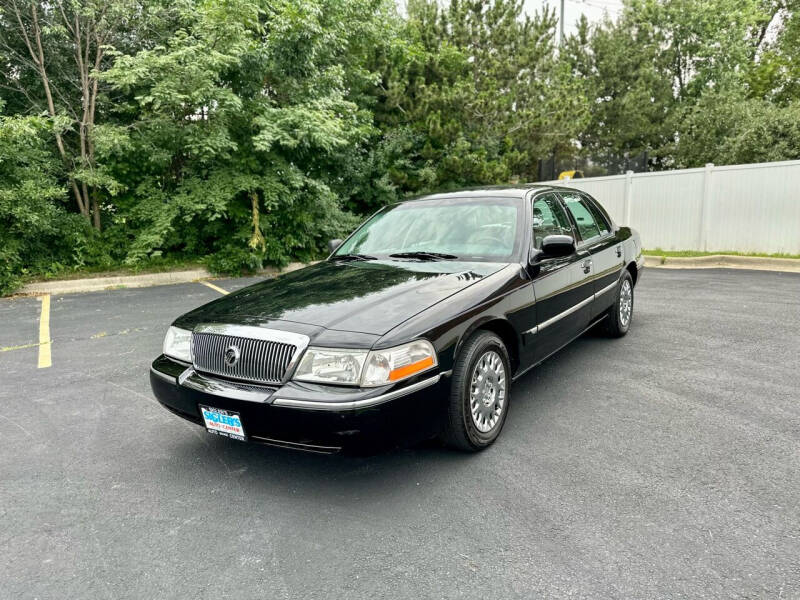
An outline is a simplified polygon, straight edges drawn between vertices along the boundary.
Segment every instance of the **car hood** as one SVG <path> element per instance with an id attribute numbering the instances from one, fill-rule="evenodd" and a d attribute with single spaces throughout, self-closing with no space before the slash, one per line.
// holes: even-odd
<path id="1" fill-rule="evenodd" d="M 445 261 L 429 262 L 401 261 L 368 261 L 360 262 L 324 261 L 305 268 L 257 283 L 196 309 L 177 320 L 176 325 L 189 328 L 200 323 L 241 323 L 266 325 L 276 320 L 296 322 L 327 329 L 381 335 L 424 310 L 503 268 L 505 263 Z"/>

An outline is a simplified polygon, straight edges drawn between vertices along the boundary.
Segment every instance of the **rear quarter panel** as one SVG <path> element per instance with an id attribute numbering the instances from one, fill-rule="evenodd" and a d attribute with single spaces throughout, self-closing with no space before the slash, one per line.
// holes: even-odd
<path id="1" fill-rule="evenodd" d="M 641 268 L 643 264 L 642 242 L 639 233 L 635 230 L 629 227 L 620 227 L 617 233 L 618 238 L 623 241 L 624 257 L 626 266 L 632 263 L 636 264 L 637 268 Z"/>

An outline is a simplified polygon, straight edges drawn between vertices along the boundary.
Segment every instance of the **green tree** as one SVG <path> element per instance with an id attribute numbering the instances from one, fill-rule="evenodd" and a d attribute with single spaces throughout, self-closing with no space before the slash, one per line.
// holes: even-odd
<path id="1" fill-rule="evenodd" d="M 576 73 L 585 79 L 593 107 L 591 122 L 579 137 L 585 152 L 594 159 L 610 164 L 621 155 L 649 152 L 656 165 L 661 168 L 695 164 L 699 157 L 714 161 L 714 152 L 697 150 L 703 145 L 711 150 L 710 133 L 703 125 L 705 110 L 710 118 L 746 112 L 770 123 L 780 119 L 768 104 L 745 103 L 747 98 L 777 96 L 785 89 L 786 40 L 790 39 L 796 11 L 785 0 L 716 0 L 712 2 L 697 2 L 693 0 L 628 0 L 617 22 L 606 21 L 589 32 L 587 25 L 567 42 L 568 56 Z M 718 121 L 708 127 L 715 127 L 714 135 L 734 135 L 741 151 L 726 156 L 745 156 L 749 153 L 740 146 L 750 139 Z M 770 27 L 777 32 L 774 44 L 767 34 Z M 760 148 L 754 147 L 751 156 L 764 155 Z M 775 146 L 787 150 L 795 144 Z M 718 139 L 716 144 L 722 148 L 726 141 Z M 727 160 L 721 153 L 715 160 Z M 696 145 L 691 138 L 701 136 Z"/>
<path id="2" fill-rule="evenodd" d="M 376 91 L 375 122 L 381 133 L 358 166 L 351 167 L 358 180 L 378 181 L 377 192 L 365 205 L 371 207 L 395 193 L 399 196 L 450 187 L 536 179 L 537 160 L 555 151 L 574 153 L 574 138 L 585 122 L 588 109 L 581 84 L 572 77 L 568 65 L 557 56 L 554 41 L 556 20 L 552 11 L 525 16 L 519 0 L 498 0 L 488 3 L 477 0 L 456 0 L 442 7 L 434 0 L 415 0 L 407 4 L 407 18 L 393 26 L 397 37 L 374 56 L 374 70 L 382 74 Z"/>
<path id="3" fill-rule="evenodd" d="M 67 212 L 62 205 L 64 190 L 59 181 L 60 161 L 51 146 L 51 125 L 45 117 L 12 117 L 0 116 L 0 294 L 11 292 L 19 285 L 22 276 L 29 272 L 47 273 L 59 270 L 60 265 L 86 262 L 90 251 L 91 238 L 89 225 L 80 217 Z"/>
<path id="4" fill-rule="evenodd" d="M 97 75 L 110 65 L 110 47 L 129 51 L 158 40 L 159 27 L 169 16 L 169 10 L 154 3 L 136 0 L 56 0 L 49 2 L 34 0 L 0 0 L 0 59 L 6 66 L 0 73 L 0 90 L 8 109 L 19 114 L 47 114 L 51 117 L 53 141 L 61 160 L 65 178 L 78 211 L 100 230 L 102 195 L 113 195 L 119 186 L 97 160 L 95 149 L 95 127 L 107 113 L 108 97 Z"/>
<path id="5" fill-rule="evenodd" d="M 720 89 L 706 92 L 685 116 L 680 125 L 675 150 L 675 163 L 677 167 L 694 167 L 710 162 L 718 164 L 738 164 L 775 161 L 800 158 L 800 102 L 795 101 L 783 106 L 758 98 L 747 98 L 741 90 Z"/>
<path id="6" fill-rule="evenodd" d="M 364 136 L 370 125 L 356 104 L 346 99 L 346 82 L 360 76 L 346 71 L 350 36 L 356 35 L 375 12 L 373 3 L 338 0 L 262 3 L 234 0 L 202 3 L 192 9 L 193 19 L 164 45 L 132 55 L 121 55 L 103 78 L 131 96 L 127 109 L 138 115 L 136 126 L 109 135 L 119 158 L 132 152 L 144 159 L 128 188 L 133 192 L 120 197 L 123 232 L 135 231 L 126 259 L 129 263 L 169 250 L 191 254 L 217 253 L 212 266 L 230 271 L 243 267 L 253 268 L 265 261 L 282 264 L 292 257 L 310 258 L 352 221 L 341 211 L 338 199 L 330 187 L 330 157 Z"/>
<path id="7" fill-rule="evenodd" d="M 635 27 L 629 22 L 630 16 L 626 11 L 617 24 L 607 20 L 591 32 L 585 20 L 580 23 L 577 33 L 567 38 L 565 59 L 571 63 L 574 76 L 582 81 L 591 106 L 589 121 L 578 136 L 583 152 L 595 161 L 613 168 L 623 156 L 638 154 L 645 151 L 657 152 L 672 140 L 669 118 L 677 101 L 673 93 L 673 81 L 659 64 L 659 45 L 650 43 L 646 28 Z"/>

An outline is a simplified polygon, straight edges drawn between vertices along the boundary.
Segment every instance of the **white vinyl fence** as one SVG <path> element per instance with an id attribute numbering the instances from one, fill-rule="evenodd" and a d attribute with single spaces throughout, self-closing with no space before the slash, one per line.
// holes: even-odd
<path id="1" fill-rule="evenodd" d="M 630 225 L 641 233 L 643 246 L 648 249 L 722 251 L 800 254 L 800 160 L 717 167 L 710 163 L 702 168 L 600 177 L 547 182 L 556 185 L 564 185 L 585 191 L 597 199 L 620 225 Z"/>

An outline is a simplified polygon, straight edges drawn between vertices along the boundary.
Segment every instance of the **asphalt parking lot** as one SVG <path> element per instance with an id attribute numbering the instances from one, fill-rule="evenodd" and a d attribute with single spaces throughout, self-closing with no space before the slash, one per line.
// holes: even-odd
<path id="1" fill-rule="evenodd" d="M 0 595 L 4 598 L 698 598 L 798 598 L 800 590 L 800 274 L 723 270 L 648 270 L 638 287 L 632 331 L 621 341 L 586 335 L 523 378 L 514 388 L 510 416 L 499 442 L 481 455 L 462 455 L 430 444 L 367 456 L 320 456 L 220 439 L 168 413 L 151 398 L 148 363 L 159 353 L 166 326 L 180 313 L 217 297 L 220 292 L 199 283 L 51 297 L 49 318 L 51 366 L 40 368 L 40 298 L 0 299 Z M 241 279 L 212 282 L 228 292 L 254 280 Z"/>

